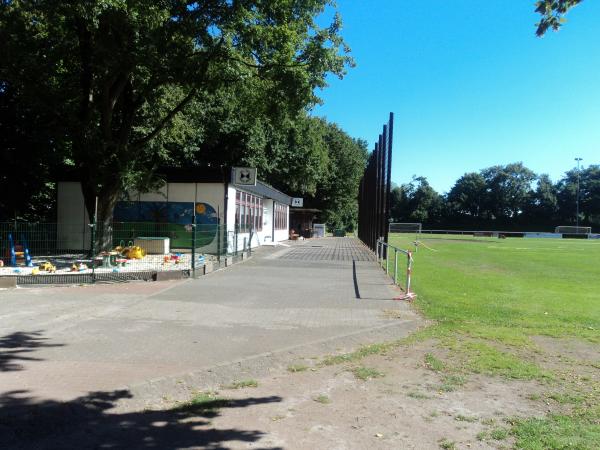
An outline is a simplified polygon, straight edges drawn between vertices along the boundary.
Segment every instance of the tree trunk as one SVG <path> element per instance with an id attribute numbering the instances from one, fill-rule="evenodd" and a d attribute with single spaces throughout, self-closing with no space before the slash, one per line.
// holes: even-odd
<path id="1" fill-rule="evenodd" d="M 93 222 L 96 209 L 96 197 L 97 199 L 97 210 L 94 247 L 95 252 L 106 251 L 110 250 L 113 246 L 113 217 L 114 209 L 119 197 L 120 191 L 118 178 L 116 178 L 113 183 L 108 183 L 102 188 L 98 190 L 92 182 L 85 180 L 81 183 L 85 201 L 86 208 L 91 222 Z"/>

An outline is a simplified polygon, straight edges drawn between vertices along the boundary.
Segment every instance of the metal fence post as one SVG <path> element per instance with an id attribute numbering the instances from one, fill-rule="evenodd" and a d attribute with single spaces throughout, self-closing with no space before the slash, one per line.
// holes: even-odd
<path id="1" fill-rule="evenodd" d="M 192 242 L 191 240 L 192 247 L 191 251 L 192 263 L 191 261 L 192 277 L 195 278 L 196 276 L 196 217 L 195 213 L 194 213 L 192 221 Z"/>
<path id="2" fill-rule="evenodd" d="M 390 274 L 389 273 L 389 259 L 388 251 L 387 247 L 385 253 L 384 251 L 385 256 L 386 266 L 386 275 Z"/>
<path id="3" fill-rule="evenodd" d="M 91 230 L 91 243 L 90 248 L 91 256 L 90 254 L 91 259 L 92 271 L 92 283 L 95 283 L 96 279 L 95 278 L 95 263 L 96 245 L 95 247 L 96 241 L 96 227 L 97 225 L 96 218 L 94 215 L 92 224 L 90 224 Z"/>
<path id="4" fill-rule="evenodd" d="M 394 246 L 394 284 L 397 285 L 398 267 L 398 258 L 397 260 L 398 253 L 396 248 Z"/>
<path id="5" fill-rule="evenodd" d="M 411 282 L 412 261 L 412 252 L 408 251 L 407 254 L 407 269 L 406 290 L 406 294 L 410 296 L 411 294 L 410 288 Z"/>
<path id="6" fill-rule="evenodd" d="M 248 247 L 248 256 L 251 256 L 252 254 L 252 239 L 254 231 L 253 227 L 251 227 L 250 230 L 249 240 Z"/>

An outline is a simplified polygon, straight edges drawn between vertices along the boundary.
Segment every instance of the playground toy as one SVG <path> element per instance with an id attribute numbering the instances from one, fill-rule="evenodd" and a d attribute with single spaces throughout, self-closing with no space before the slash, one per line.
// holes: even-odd
<path id="1" fill-rule="evenodd" d="M 124 255 L 129 259 L 141 259 L 145 256 L 145 252 L 144 249 L 138 246 L 133 246 L 128 248 L 123 251 Z"/>
<path id="2" fill-rule="evenodd" d="M 119 245 L 115 247 L 111 253 L 120 255 L 128 259 L 143 259 L 146 255 L 146 250 L 139 246 L 134 245 L 134 241 L 129 241 L 126 246 L 125 241 L 121 240 Z M 111 261 L 111 265 L 116 265 L 113 263 L 120 263 L 124 266 L 124 262 L 115 259 Z"/>
<path id="3" fill-rule="evenodd" d="M 56 267 L 51 263 L 47 261 L 40 264 L 39 269 L 40 271 L 44 271 L 50 273 L 55 273 L 56 271 Z"/>
<path id="4" fill-rule="evenodd" d="M 180 263 L 182 258 L 182 254 L 180 253 L 176 253 L 174 254 L 164 255 L 163 260 L 163 264 L 168 264 L 172 262 L 175 264 L 179 264 Z"/>
<path id="5" fill-rule="evenodd" d="M 73 272 L 82 272 L 88 269 L 87 265 L 85 263 L 81 262 L 76 262 L 72 265 L 71 270 Z"/>
<path id="6" fill-rule="evenodd" d="M 33 267 L 33 265 L 25 237 L 22 234 L 21 239 L 21 244 L 16 244 L 11 233 L 9 233 L 8 236 L 10 250 L 10 265 L 13 267 L 17 267 L 21 263 L 28 267 Z"/>
<path id="7" fill-rule="evenodd" d="M 115 251 L 111 251 L 109 252 L 105 251 L 100 253 L 100 256 L 102 260 L 102 265 L 101 267 L 105 268 L 109 268 L 114 267 L 118 265 L 118 260 L 121 255 L 119 252 Z"/>

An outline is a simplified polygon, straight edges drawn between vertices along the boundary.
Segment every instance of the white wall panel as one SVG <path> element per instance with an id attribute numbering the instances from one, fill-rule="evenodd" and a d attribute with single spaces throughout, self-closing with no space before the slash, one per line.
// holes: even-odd
<path id="1" fill-rule="evenodd" d="M 168 202 L 194 202 L 195 196 L 196 187 L 196 183 L 168 183 Z"/>
<path id="2" fill-rule="evenodd" d="M 91 236 L 89 224 L 89 220 L 80 183 L 78 182 L 57 182 L 57 235 L 58 245 L 61 249 L 68 250 L 72 250 L 89 249 Z"/>
<path id="3" fill-rule="evenodd" d="M 167 201 L 168 197 L 168 187 L 166 183 L 154 191 L 145 193 L 141 193 L 139 196 L 139 201 Z"/>

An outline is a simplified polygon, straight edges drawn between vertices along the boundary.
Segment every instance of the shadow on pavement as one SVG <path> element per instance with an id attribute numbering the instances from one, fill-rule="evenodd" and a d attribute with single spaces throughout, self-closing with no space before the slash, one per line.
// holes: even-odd
<path id="1" fill-rule="evenodd" d="M 95 449 L 100 448 L 133 449 L 175 449 L 184 448 L 227 449 L 234 442 L 252 443 L 257 441 L 265 434 L 259 430 L 225 429 L 212 428 L 210 419 L 218 416 L 221 408 L 242 408 L 263 403 L 281 402 L 282 398 L 275 396 L 232 400 L 214 399 L 197 404 L 187 403 L 168 410 L 135 412 L 115 414 L 108 413 L 118 400 L 132 397 L 128 390 L 110 392 L 95 392 L 68 402 L 40 401 L 27 395 L 27 391 L 13 391 L 2 394 L 0 398 L 0 449 Z"/>
<path id="2" fill-rule="evenodd" d="M 281 402 L 281 398 L 276 396 L 230 400 L 204 397 L 199 401 L 182 404 L 167 410 L 145 410 L 140 412 L 118 413 L 108 413 L 120 400 L 133 397 L 127 389 L 108 392 L 94 392 L 67 402 L 40 399 L 32 396 L 27 390 L 15 390 L 0 393 L 0 449 L 96 449 L 100 448 L 123 449 L 172 449 L 187 448 L 224 449 L 228 448 L 227 442 L 241 442 L 250 443 L 258 441 L 265 434 L 259 430 L 225 429 L 212 428 L 210 419 L 217 417 L 221 408 L 241 408 L 264 403 Z M 2 372 L 25 370 L 21 362 L 42 361 L 30 354 L 37 349 L 44 347 L 58 347 L 64 344 L 50 344 L 40 331 L 28 332 L 17 332 L 0 337 L 0 378 Z"/>
<path id="3" fill-rule="evenodd" d="M 63 345 L 46 343 L 47 339 L 42 337 L 42 331 L 34 331 L 32 332 L 16 332 L 0 337 L 0 372 L 17 371 L 25 368 L 18 362 L 35 361 L 40 361 L 41 359 L 27 355 L 39 348 L 46 347 L 58 347 Z"/>

